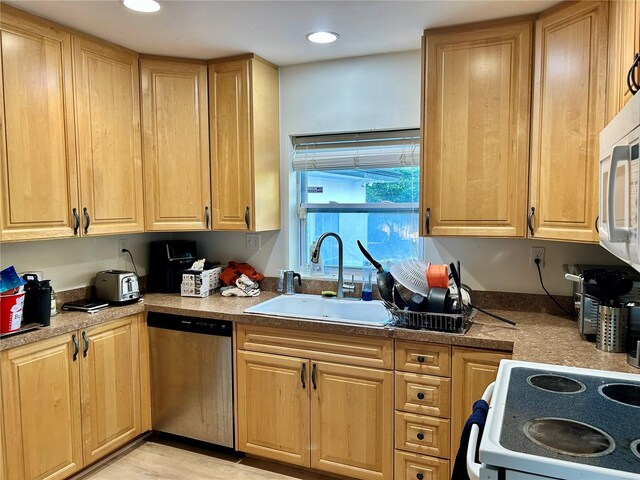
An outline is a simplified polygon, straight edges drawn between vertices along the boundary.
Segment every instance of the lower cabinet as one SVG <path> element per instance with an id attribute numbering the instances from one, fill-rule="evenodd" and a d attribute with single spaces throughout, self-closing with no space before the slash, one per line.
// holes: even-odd
<path id="1" fill-rule="evenodd" d="M 394 480 L 449 480 L 449 461 L 426 456 L 396 450 L 395 457 L 395 471 Z"/>
<path id="2" fill-rule="evenodd" d="M 140 433 L 140 374 L 138 353 L 138 333 L 135 316 L 94 327 L 81 332 L 82 348 L 81 375 L 83 447 L 85 465 L 90 464 L 128 442 Z"/>
<path id="3" fill-rule="evenodd" d="M 138 332 L 138 323 L 143 320 L 143 315 L 135 315 L 94 327 L 4 351 L 0 355 L 0 366 L 2 377 L 2 410 L 5 429 L 6 465 L 7 479 L 63 479 L 106 455 L 141 433 L 141 405 Z"/>
<path id="4" fill-rule="evenodd" d="M 241 451 L 272 459 L 358 479 L 393 479 L 393 376 L 392 371 L 325 362 L 318 362 L 308 359 L 238 350 L 237 356 L 238 408 L 239 447 Z"/>
<path id="5" fill-rule="evenodd" d="M 512 358 L 510 353 L 454 347 L 452 353 L 452 394 L 451 417 L 451 458 L 454 459 L 457 453 L 464 424 L 471 413 L 473 404 L 481 398 L 487 386 L 495 380 L 497 375 L 500 360 Z"/>
<path id="6" fill-rule="evenodd" d="M 78 334 L 72 334 L 53 338 L 2 352 L 1 365 L 7 463 L 7 479 L 45 479 L 52 480 L 65 478 L 82 468 L 82 444 L 79 358 L 77 352 Z"/>

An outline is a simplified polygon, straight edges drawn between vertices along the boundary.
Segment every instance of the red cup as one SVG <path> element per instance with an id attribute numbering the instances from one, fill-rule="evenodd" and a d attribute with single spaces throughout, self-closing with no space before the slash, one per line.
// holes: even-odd
<path id="1" fill-rule="evenodd" d="M 437 265 L 429 263 L 427 267 L 426 273 L 428 286 L 430 288 L 441 288 L 445 289 L 448 288 L 449 282 L 449 274 L 447 265 Z"/>
<path id="2" fill-rule="evenodd" d="M 24 299 L 25 292 L 16 294 L 0 296 L 0 333 L 8 333 L 20 329 L 22 320 Z"/>

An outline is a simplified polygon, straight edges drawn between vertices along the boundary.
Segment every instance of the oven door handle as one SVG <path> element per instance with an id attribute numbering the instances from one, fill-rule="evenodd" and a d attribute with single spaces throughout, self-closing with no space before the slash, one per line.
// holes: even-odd
<path id="1" fill-rule="evenodd" d="M 480 439 L 479 436 L 479 426 L 474 424 L 471 428 L 469 441 L 466 454 L 466 458 L 467 472 L 470 480 L 479 480 L 480 476 L 480 470 L 481 464 L 476 463 L 475 458 L 478 444 Z M 495 382 L 488 385 L 482 397 L 483 400 L 489 403 L 493 394 Z"/>

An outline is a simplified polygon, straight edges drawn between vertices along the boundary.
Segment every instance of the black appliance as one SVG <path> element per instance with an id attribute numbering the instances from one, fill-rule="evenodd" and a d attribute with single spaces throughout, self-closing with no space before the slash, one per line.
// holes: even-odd
<path id="1" fill-rule="evenodd" d="M 22 277 L 26 280 L 25 291 L 25 295 L 23 313 L 23 324 L 28 323 L 37 323 L 46 326 L 50 326 L 51 304 L 52 289 L 50 285 L 50 280 L 39 281 L 36 275 L 32 274 L 26 274 Z"/>
<path id="2" fill-rule="evenodd" d="M 182 272 L 190 268 L 197 259 L 196 241 L 191 240 L 170 240 L 166 241 L 153 241 L 150 245 L 150 258 L 148 279 L 147 280 L 149 292 L 173 293 L 180 292 L 180 288 L 182 280 Z"/>

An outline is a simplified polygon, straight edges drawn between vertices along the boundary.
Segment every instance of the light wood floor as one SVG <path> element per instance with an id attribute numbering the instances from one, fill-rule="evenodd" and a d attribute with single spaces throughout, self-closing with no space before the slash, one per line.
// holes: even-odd
<path id="1" fill-rule="evenodd" d="M 109 462 L 98 470 L 80 477 L 84 480 L 134 480 L 138 479 L 149 480 L 153 479 L 172 480 L 334 480 L 337 479 L 249 457 L 239 459 L 231 455 L 190 447 L 185 447 L 155 439 L 143 443 L 136 448 Z"/>

